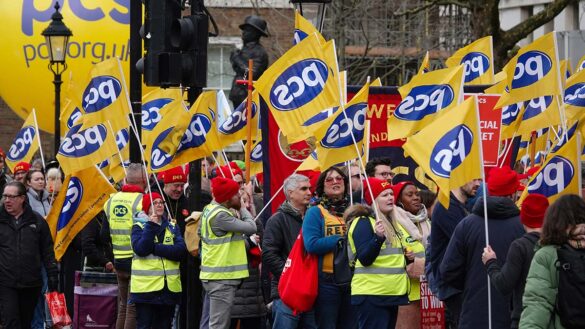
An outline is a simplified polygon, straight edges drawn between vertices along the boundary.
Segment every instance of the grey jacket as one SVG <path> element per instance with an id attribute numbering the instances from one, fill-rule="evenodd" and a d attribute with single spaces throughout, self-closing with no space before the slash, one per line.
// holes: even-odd
<path id="1" fill-rule="evenodd" d="M 45 189 L 41 191 L 40 195 L 34 190 L 30 188 L 27 191 L 28 202 L 32 209 L 34 211 L 40 214 L 41 216 L 46 217 L 49 212 L 51 207 L 48 200 L 49 194 Z"/>

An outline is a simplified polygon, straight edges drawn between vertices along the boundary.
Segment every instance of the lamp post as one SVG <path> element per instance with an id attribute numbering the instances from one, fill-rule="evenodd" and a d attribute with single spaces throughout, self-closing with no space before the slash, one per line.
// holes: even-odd
<path id="1" fill-rule="evenodd" d="M 60 6 L 57 1 L 54 7 L 56 9 L 51 18 L 51 22 L 47 28 L 42 33 L 46 40 L 46 43 L 49 49 L 49 54 L 50 58 L 49 69 L 53 72 L 54 76 L 53 82 L 55 87 L 55 104 L 54 153 L 56 158 L 60 145 L 60 136 L 61 138 L 59 116 L 60 118 L 60 93 L 62 81 L 61 79 L 61 75 L 67 68 L 66 62 L 65 63 L 69 38 L 72 34 L 71 30 L 62 22 L 63 17 L 59 11 Z"/>
<path id="2" fill-rule="evenodd" d="M 322 31 L 325 13 L 325 9 L 327 4 L 331 3 L 332 0 L 291 0 L 296 10 L 298 10 L 303 17 L 311 22 L 318 30 L 320 32 Z"/>

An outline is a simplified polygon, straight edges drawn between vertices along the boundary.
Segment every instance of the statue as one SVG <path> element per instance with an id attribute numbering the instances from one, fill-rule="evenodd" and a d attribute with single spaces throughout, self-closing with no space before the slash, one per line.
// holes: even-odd
<path id="1" fill-rule="evenodd" d="M 245 18 L 244 23 L 239 26 L 242 31 L 242 38 L 244 45 L 241 50 L 237 49 L 232 52 L 230 56 L 230 60 L 233 69 L 236 73 L 233 80 L 229 97 L 235 108 L 247 98 L 247 87 L 244 85 L 238 85 L 235 80 L 244 79 L 245 74 L 248 69 L 248 60 L 253 59 L 253 79 L 257 80 L 268 67 L 268 56 L 264 48 L 259 41 L 262 36 L 268 37 L 267 22 L 258 16 L 252 15 Z"/>

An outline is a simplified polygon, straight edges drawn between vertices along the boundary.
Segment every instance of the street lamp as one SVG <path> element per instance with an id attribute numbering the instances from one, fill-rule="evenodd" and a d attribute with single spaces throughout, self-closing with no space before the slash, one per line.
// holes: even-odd
<path id="1" fill-rule="evenodd" d="M 331 3 L 331 0 L 291 0 L 296 10 L 298 10 L 303 17 L 311 22 L 318 30 L 320 33 L 322 30 L 324 21 L 325 13 L 325 9 L 327 4 Z"/>
<path id="2" fill-rule="evenodd" d="M 60 146 L 60 125 L 59 121 L 60 113 L 60 93 L 62 81 L 61 79 L 61 75 L 67 68 L 66 62 L 65 63 L 69 38 L 72 34 L 71 30 L 62 22 L 63 17 L 59 11 L 60 6 L 57 1 L 54 7 L 56 9 L 51 18 L 51 22 L 47 28 L 42 33 L 46 40 L 46 43 L 49 49 L 50 62 L 49 69 L 54 73 L 55 99 L 55 110 L 54 147 L 55 159 Z"/>

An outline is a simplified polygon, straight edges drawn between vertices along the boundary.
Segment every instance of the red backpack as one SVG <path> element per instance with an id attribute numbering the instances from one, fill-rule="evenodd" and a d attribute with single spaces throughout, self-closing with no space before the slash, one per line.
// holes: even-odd
<path id="1" fill-rule="evenodd" d="M 308 254 L 305 249 L 301 230 L 296 240 L 287 259 L 279 281 L 278 290 L 281 299 L 283 303 L 293 310 L 293 314 L 310 311 L 312 309 L 318 293 L 318 257 L 313 254 Z"/>

